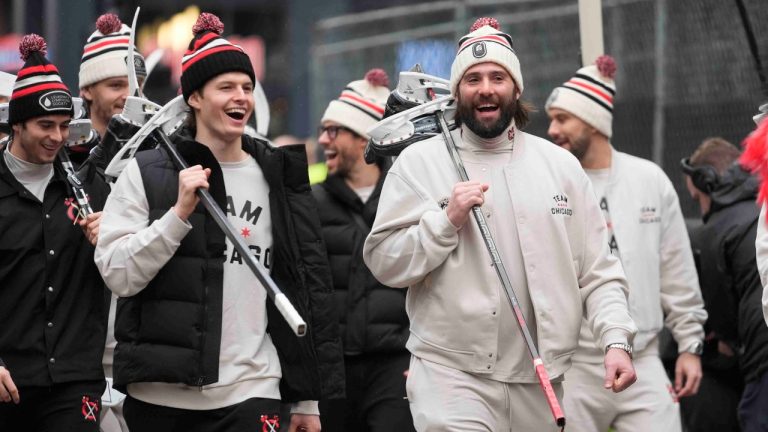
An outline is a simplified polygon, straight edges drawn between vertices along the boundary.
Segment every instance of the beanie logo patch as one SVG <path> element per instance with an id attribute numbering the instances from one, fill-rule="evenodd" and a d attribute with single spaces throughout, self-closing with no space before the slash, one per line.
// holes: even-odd
<path id="1" fill-rule="evenodd" d="M 487 53 L 487 49 L 485 44 L 486 43 L 481 41 L 476 43 L 472 45 L 472 53 L 475 58 L 480 58 L 485 57 Z"/>
<path id="2" fill-rule="evenodd" d="M 39 104 L 44 110 L 49 111 L 72 110 L 72 100 L 70 95 L 66 92 L 58 90 L 60 91 L 54 91 L 43 94 L 39 99 Z"/>
<path id="3" fill-rule="evenodd" d="M 138 55 L 134 55 L 133 67 L 137 76 L 142 77 L 146 77 L 147 75 L 146 67 L 144 59 Z M 126 55 L 126 66 L 128 66 L 127 57 Z"/>
<path id="4" fill-rule="evenodd" d="M 559 89 L 555 88 L 552 92 L 550 96 L 548 98 L 545 104 L 545 108 L 550 106 L 555 102 L 558 97 L 559 93 Z"/>

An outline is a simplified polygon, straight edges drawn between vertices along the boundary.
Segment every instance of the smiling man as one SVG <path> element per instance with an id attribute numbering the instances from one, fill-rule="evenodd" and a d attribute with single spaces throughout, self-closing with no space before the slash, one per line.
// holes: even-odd
<path id="1" fill-rule="evenodd" d="M 55 66 L 45 58 L 45 41 L 38 35 L 27 35 L 21 41 L 21 51 L 25 64 L 18 73 L 9 104 L 9 122 L 13 130 L 9 145 L 0 151 L 0 297 L 0 431 L 99 431 L 98 418 L 101 408 L 100 400 L 105 384 L 101 361 L 106 333 L 108 296 L 93 260 L 94 247 L 76 224 L 78 211 L 64 168 L 56 158 L 68 136 L 73 112 L 72 99 Z M 84 181 L 90 204 L 96 211 L 103 206 L 108 188 L 97 176 Z"/>
<path id="2" fill-rule="evenodd" d="M 124 412 L 130 430 L 197 431 L 277 430 L 280 424 L 290 425 L 290 430 L 320 431 L 317 399 L 343 396 L 343 365 L 332 307 L 330 276 L 308 183 L 304 146 L 272 147 L 243 133 L 254 108 L 253 92 L 255 76 L 251 61 L 241 48 L 220 37 L 224 26 L 216 16 L 204 12 L 193 28 L 194 37 L 182 61 L 181 91 L 191 110 L 189 122 L 191 136 L 178 138 L 176 147 L 191 167 L 178 172 L 164 149 L 139 152 L 119 177 L 106 205 L 95 260 L 110 289 L 120 297 L 116 324 L 115 387 L 127 391 Z M 308 336 L 298 339 L 268 300 L 265 290 L 195 195 L 198 188 L 207 188 L 239 234 L 307 322 Z M 294 403 L 291 420 L 279 418 L 281 400 Z"/>
<path id="3" fill-rule="evenodd" d="M 610 233 L 609 246 L 613 255 L 621 260 L 629 282 L 629 303 L 638 331 L 634 344 L 634 363 L 642 381 L 621 395 L 605 394 L 599 386 L 603 348 L 585 316 L 572 369 L 566 375 L 565 410 L 570 415 L 569 429 L 579 431 L 605 431 L 611 426 L 621 431 L 682 430 L 677 398 L 697 393 L 702 372 L 700 358 L 703 348 L 705 311 L 686 227 L 674 187 L 663 171 L 654 163 L 615 150 L 611 144 L 615 63 L 612 57 L 602 56 L 593 64 L 580 69 L 571 79 L 553 91 L 545 106 L 551 121 L 548 133 L 556 143 L 576 156 L 591 182 Z M 666 323 L 679 347 L 674 386 L 669 381 L 659 357 L 658 334 Z"/>
<path id="4" fill-rule="evenodd" d="M 116 15 L 109 13 L 100 16 L 96 22 L 96 30 L 89 37 L 84 47 L 79 73 L 79 82 L 80 94 L 87 103 L 89 114 L 94 130 L 103 138 L 109 122 L 113 115 L 121 113 L 129 93 L 128 74 L 127 66 L 136 67 L 137 78 L 141 84 L 146 76 L 144 60 L 140 53 L 134 51 L 134 57 L 128 65 L 129 43 L 132 29 L 121 22 Z"/>
<path id="5" fill-rule="evenodd" d="M 321 417 L 325 432 L 362 431 L 381 432 L 394 430 L 406 432 L 413 429 L 413 423 L 405 396 L 405 376 L 410 356 L 404 345 L 408 336 L 408 320 L 405 311 L 405 292 L 387 287 L 376 280 L 362 261 L 362 245 L 371 228 L 375 215 L 389 162 L 384 157 L 369 165 L 364 161 L 364 150 L 369 138 L 366 131 L 382 118 L 389 93 L 387 75 L 382 69 L 372 69 L 362 79 L 349 83 L 337 99 L 330 102 L 322 118 L 318 134 L 318 143 L 324 149 L 329 176 L 323 183 L 315 186 L 312 191 L 318 203 L 319 215 L 332 272 L 337 313 L 339 320 L 345 357 L 347 399 L 343 401 L 321 401 Z"/>
<path id="6" fill-rule="evenodd" d="M 625 301 L 626 281 L 619 261 L 608 252 L 605 228 L 587 176 L 569 153 L 540 138 L 520 131 L 528 121 L 528 107 L 519 100 L 524 89 L 521 68 L 509 35 L 500 31 L 495 19 L 478 19 L 468 35 L 462 38 L 451 71 L 451 93 L 456 99 L 458 128 L 452 132 L 471 181 L 459 182 L 442 135 L 411 145 L 402 152 L 390 170 L 383 187 L 377 215 L 364 249 L 364 260 L 379 281 L 393 287 L 408 288 L 406 303 L 411 325 L 407 347 L 412 354 L 406 388 L 417 431 L 558 431 L 539 384 L 524 340 L 507 296 L 490 262 L 480 230 L 469 216 L 473 205 L 482 207 L 531 332 L 558 395 L 562 399 L 562 377 L 569 366 L 583 312 L 589 317 L 592 330 L 600 336 L 605 352 L 604 386 L 618 393 L 636 381 L 631 359 L 625 349 L 636 331 Z"/>

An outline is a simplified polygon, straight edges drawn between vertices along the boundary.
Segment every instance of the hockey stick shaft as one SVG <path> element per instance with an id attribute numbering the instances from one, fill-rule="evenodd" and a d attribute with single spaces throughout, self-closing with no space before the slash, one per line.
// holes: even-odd
<path id="1" fill-rule="evenodd" d="M 754 60 L 756 69 L 761 85 L 764 97 L 768 97 L 768 79 L 761 61 L 757 42 L 746 7 L 743 0 L 735 0 L 746 36 L 750 51 Z"/>
<path id="2" fill-rule="evenodd" d="M 82 212 L 83 216 L 87 216 L 93 213 L 93 211 L 88 201 L 88 197 L 81 180 L 74 168 L 74 166 L 70 159 L 66 147 L 59 150 L 59 156 L 67 176 L 67 180 L 72 190 L 79 208 L 79 211 Z"/>
<path id="3" fill-rule="evenodd" d="M 503 286 L 532 359 L 535 372 L 544 393 L 551 412 L 557 425 L 564 429 L 565 423 L 565 418 L 549 378 L 548 374 L 530 333 L 523 312 L 502 261 L 486 219 L 480 206 L 473 206 L 472 212 L 491 258 L 496 273 Z M 437 111 L 436 116 L 448 150 L 455 168 L 462 182 L 469 181 L 467 173 L 445 119 L 442 111 Z"/>
<path id="4" fill-rule="evenodd" d="M 244 258 L 245 262 L 265 289 L 268 295 L 297 336 L 304 336 L 306 332 L 306 324 L 293 305 L 268 274 L 261 264 L 257 261 L 245 243 L 236 232 L 221 209 L 207 189 L 198 188 L 196 192 L 204 206 L 218 226 L 232 243 L 236 251 Z M 159 128 L 155 130 L 162 146 L 168 153 L 177 169 L 182 170 L 189 167 L 163 130 Z"/>

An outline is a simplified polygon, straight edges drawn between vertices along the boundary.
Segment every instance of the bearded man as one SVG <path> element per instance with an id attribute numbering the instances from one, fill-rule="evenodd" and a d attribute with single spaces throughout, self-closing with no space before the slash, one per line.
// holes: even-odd
<path id="1" fill-rule="evenodd" d="M 443 137 L 439 135 L 406 148 L 391 167 L 383 187 L 375 221 L 364 247 L 364 261 L 379 281 L 391 287 L 408 288 L 406 307 L 410 321 L 410 335 L 406 346 L 412 354 L 406 388 L 417 431 L 557 430 L 542 392 L 512 308 L 492 266 L 479 228 L 468 219 L 472 206 L 481 206 L 543 361 L 551 376 L 556 396 L 562 400 L 562 379 L 578 340 L 578 330 L 584 313 L 605 351 L 605 387 L 619 393 L 635 381 L 635 374 L 627 348 L 636 330 L 626 303 L 627 282 L 620 264 L 608 249 L 606 228 L 589 182 L 575 157 L 547 141 L 521 131 L 528 121 L 528 109 L 520 100 L 524 82 L 510 36 L 500 31 L 494 19 L 478 19 L 469 34 L 460 39 L 451 74 L 451 92 L 457 103 L 457 128 L 451 131 L 471 180 L 462 183 L 454 169 Z"/>

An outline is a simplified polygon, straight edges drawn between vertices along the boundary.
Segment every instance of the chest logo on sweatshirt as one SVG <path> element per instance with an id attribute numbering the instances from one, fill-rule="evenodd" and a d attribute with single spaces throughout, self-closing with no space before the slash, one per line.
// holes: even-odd
<path id="1" fill-rule="evenodd" d="M 439 205 L 441 209 L 445 209 L 448 206 L 449 202 L 449 197 L 444 197 L 438 201 L 438 205 Z"/>
<path id="2" fill-rule="evenodd" d="M 566 194 L 557 194 L 552 197 L 554 201 L 554 205 L 551 209 L 551 214 L 554 215 L 572 216 L 573 210 L 569 206 L 568 202 L 568 198 Z"/>
<path id="3" fill-rule="evenodd" d="M 656 206 L 644 206 L 640 208 L 640 213 L 639 224 L 646 224 L 659 223 L 661 222 L 661 218 L 657 211 Z"/>

